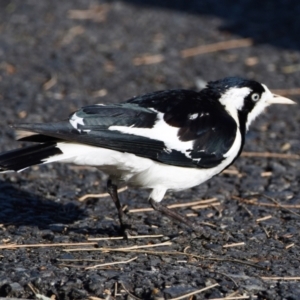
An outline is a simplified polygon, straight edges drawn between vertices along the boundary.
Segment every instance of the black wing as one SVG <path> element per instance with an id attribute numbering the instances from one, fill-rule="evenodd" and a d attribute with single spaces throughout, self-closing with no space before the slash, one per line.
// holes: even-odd
<path id="1" fill-rule="evenodd" d="M 237 127 L 234 121 L 222 108 L 218 102 L 202 100 L 200 93 L 186 90 L 173 90 L 153 93 L 131 99 L 124 103 L 113 105 L 93 105 L 84 107 L 70 116 L 69 120 L 63 122 L 43 124 L 22 124 L 14 128 L 34 132 L 38 134 L 21 139 L 26 141 L 45 142 L 47 136 L 55 139 L 86 144 L 131 153 L 167 164 L 179 166 L 208 168 L 216 166 L 224 159 L 223 155 L 229 150 L 233 143 Z M 178 134 L 176 138 L 180 144 L 193 140 L 192 146 L 184 150 L 167 147 L 163 140 L 147 136 L 126 133 L 109 129 L 110 126 L 121 126 L 133 128 L 143 128 L 152 129 L 158 121 L 165 122 L 166 126 L 178 127 Z M 163 121 L 158 119 L 158 113 L 164 113 Z"/>
<path id="2" fill-rule="evenodd" d="M 178 132 L 178 136 L 181 141 L 194 141 L 192 149 L 187 149 L 187 152 L 197 167 L 208 168 L 216 166 L 224 159 L 224 154 L 230 149 L 234 142 L 237 131 L 237 125 L 233 118 L 231 117 L 217 99 L 212 98 L 214 95 L 205 94 L 205 90 L 198 92 L 187 90 L 173 90 L 158 92 L 134 98 L 127 102 L 138 104 L 143 107 L 151 107 L 160 112 L 164 113 L 164 118 L 165 122 L 172 126 L 179 128 Z"/>

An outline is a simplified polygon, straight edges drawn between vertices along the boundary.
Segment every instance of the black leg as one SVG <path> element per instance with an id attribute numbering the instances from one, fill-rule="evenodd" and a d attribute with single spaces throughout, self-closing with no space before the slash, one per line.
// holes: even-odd
<path id="1" fill-rule="evenodd" d="M 117 186 L 118 185 L 113 184 L 111 179 L 110 178 L 107 182 L 107 191 L 111 197 L 117 209 L 121 227 L 122 230 L 125 235 L 128 236 L 128 231 L 127 233 L 128 226 L 130 229 L 130 225 L 128 221 L 128 218 L 124 213 L 121 206 L 118 195 Z"/>
<path id="2" fill-rule="evenodd" d="M 174 219 L 180 222 L 180 223 L 184 223 L 188 226 L 195 231 L 200 232 L 198 231 L 203 231 L 202 227 L 194 224 L 184 216 L 172 210 L 167 207 L 162 205 L 161 203 L 157 202 L 150 198 L 149 200 L 151 205 L 153 208 L 153 209 L 158 211 L 165 215 L 171 219 Z"/>

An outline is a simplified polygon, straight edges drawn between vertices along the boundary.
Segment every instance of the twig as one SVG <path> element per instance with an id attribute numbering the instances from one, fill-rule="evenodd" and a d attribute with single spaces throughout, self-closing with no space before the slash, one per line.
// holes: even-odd
<path id="1" fill-rule="evenodd" d="M 273 90 L 272 88 L 272 92 L 276 94 L 278 94 L 284 96 L 300 95 L 300 88 L 293 88 L 289 89 L 279 89 Z"/>
<path id="2" fill-rule="evenodd" d="M 44 90 L 48 90 L 52 87 L 57 83 L 57 76 L 55 75 L 53 75 L 50 79 L 43 84 L 43 88 Z"/>
<path id="3" fill-rule="evenodd" d="M 142 299 L 137 297 L 131 293 L 129 291 L 125 286 L 123 282 L 120 281 L 119 283 L 120 283 L 122 287 L 129 296 L 136 300 L 142 300 Z"/>
<path id="4" fill-rule="evenodd" d="M 262 172 L 261 175 L 261 177 L 268 177 L 272 176 L 273 173 L 271 172 Z"/>
<path id="5" fill-rule="evenodd" d="M 229 169 L 225 169 L 227 170 L 223 170 L 221 173 L 221 174 L 225 174 L 232 175 L 242 176 L 242 174 L 237 170 Z"/>
<path id="6" fill-rule="evenodd" d="M 300 216 L 300 215 L 288 209 L 291 208 L 300 208 L 300 205 L 295 204 L 291 205 L 285 204 L 279 204 L 281 203 L 274 204 L 263 202 L 258 202 L 256 198 L 247 200 L 247 199 L 242 198 L 237 196 L 231 196 L 231 198 L 245 203 L 248 204 L 261 206 L 277 208 L 282 208 L 298 216 Z"/>
<path id="7" fill-rule="evenodd" d="M 144 65 L 154 64 L 162 62 L 165 58 L 163 55 L 159 54 L 151 55 L 145 54 L 145 55 L 138 57 L 137 57 L 133 59 L 133 63 L 135 66 Z"/>
<path id="8" fill-rule="evenodd" d="M 295 215 L 300 216 L 300 215 L 287 208 L 287 206 L 282 205 L 282 204 L 273 198 L 268 196 L 264 194 L 259 194 L 263 197 L 273 202 L 280 207 L 281 207 L 286 210 Z"/>
<path id="9" fill-rule="evenodd" d="M 245 242 L 237 242 L 239 243 L 235 243 L 227 244 L 223 245 L 223 248 L 228 248 L 240 246 L 244 246 L 245 244 Z"/>
<path id="10" fill-rule="evenodd" d="M 246 47 L 252 46 L 253 42 L 252 39 L 247 38 L 245 39 L 238 39 L 226 41 L 219 42 L 211 44 L 206 45 L 202 45 L 200 46 L 187 49 L 181 51 L 181 55 L 184 59 L 185 58 L 202 54 L 210 53 L 225 50 L 237 48 Z"/>
<path id="11" fill-rule="evenodd" d="M 263 221 L 271 219 L 273 217 L 271 215 L 267 215 L 267 216 L 256 219 L 256 223 L 257 221 L 258 223 Z"/>
<path id="12" fill-rule="evenodd" d="M 279 280 L 283 280 L 287 281 L 292 280 L 300 280 L 300 277 L 259 277 L 263 280 L 275 280 L 275 281 Z"/>
<path id="13" fill-rule="evenodd" d="M 178 256 L 183 255 L 185 256 L 197 258 L 203 260 L 213 261 L 230 262 L 237 263 L 249 266 L 260 269 L 265 270 L 265 268 L 255 264 L 248 262 L 235 259 L 224 258 L 212 257 L 200 256 L 200 255 L 182 252 L 176 251 L 156 251 L 146 250 L 132 249 L 120 248 L 116 249 L 110 248 L 99 248 L 95 249 L 90 249 L 93 251 L 114 252 L 122 252 L 129 253 L 127 252 L 147 254 L 159 256 L 162 255 L 173 255 Z M 82 250 L 87 251 L 91 251 L 88 249 L 70 249 L 71 251 Z M 68 252 L 69 250 L 68 249 L 64 249 L 64 251 Z"/>
<path id="14" fill-rule="evenodd" d="M 79 246 L 88 245 L 92 245 L 96 246 L 97 244 L 98 243 L 90 242 L 83 242 L 81 243 L 64 243 L 46 244 L 24 244 L 20 245 L 14 244 L 2 245 L 0 246 L 0 250 L 3 249 L 9 249 L 26 248 L 30 248 L 49 247 L 55 247 L 74 246 Z"/>
<path id="15" fill-rule="evenodd" d="M 192 296 L 196 294 L 202 293 L 202 292 L 213 288 L 217 286 L 219 286 L 219 284 L 217 283 L 215 284 L 214 284 L 196 291 L 192 292 L 189 293 L 175 298 L 171 298 L 170 300 L 178 300 L 186 298 Z"/>
<path id="16" fill-rule="evenodd" d="M 243 204 L 240 204 L 240 206 L 246 210 L 250 217 L 253 217 L 253 215 L 251 211 Z"/>
<path id="17" fill-rule="evenodd" d="M 212 199 L 200 200 L 199 200 L 191 202 L 183 203 L 179 203 L 166 206 L 171 209 L 176 208 L 183 207 L 187 207 L 194 206 L 200 204 L 204 204 L 213 202 L 217 201 L 217 198 L 210 198 Z M 127 212 L 131 213 L 142 212 L 150 211 L 154 211 L 154 209 L 149 207 L 145 207 L 147 208 L 132 209 Z"/>
<path id="18" fill-rule="evenodd" d="M 197 217 L 198 215 L 198 213 L 186 213 L 185 216 L 190 217 Z"/>
<path id="19" fill-rule="evenodd" d="M 275 153 L 265 152 L 242 152 L 241 156 L 244 157 L 253 157 L 270 158 L 288 159 L 300 159 L 300 155 L 294 154 Z"/>
<path id="20" fill-rule="evenodd" d="M 174 208 L 185 207 L 192 206 L 200 204 L 204 204 L 213 202 L 217 201 L 217 198 L 211 198 L 209 199 L 203 200 L 199 200 L 192 202 L 182 203 L 169 205 L 168 208 Z"/>
<path id="21" fill-rule="evenodd" d="M 207 208 L 212 207 L 219 206 L 222 204 L 219 202 L 215 203 L 214 203 L 203 205 L 199 205 L 191 207 L 194 211 L 195 210 Z"/>
<path id="22" fill-rule="evenodd" d="M 211 223 L 207 222 L 200 222 L 201 225 L 203 225 L 214 228 L 218 228 L 219 227 Z"/>
<path id="23" fill-rule="evenodd" d="M 128 239 L 136 239 L 151 238 L 155 238 L 164 237 L 164 235 L 160 234 L 156 235 L 142 235 L 132 236 L 128 236 Z M 121 240 L 125 238 L 122 236 L 118 237 L 110 237 L 94 238 L 89 238 L 86 240 L 90 241 L 94 241 L 111 240 Z"/>
<path id="24" fill-rule="evenodd" d="M 31 283 L 28 283 L 27 285 L 31 290 L 34 294 L 37 299 L 47 300 L 51 300 L 52 298 L 52 297 L 50 298 L 43 295 L 39 293 L 38 289 L 34 287 Z"/>
<path id="25" fill-rule="evenodd" d="M 117 251 L 123 251 L 139 249 L 144 248 L 148 248 L 164 246 L 172 245 L 172 243 L 170 242 L 165 242 L 163 243 L 154 244 L 146 245 L 142 245 L 138 246 L 138 245 L 128 247 L 118 248 L 108 248 L 104 247 L 100 248 L 77 248 L 65 249 L 63 250 L 67 252 L 78 251 L 100 251 L 104 252 Z"/>
<path id="26" fill-rule="evenodd" d="M 137 256 L 135 257 L 125 261 L 119 261 L 107 263 L 100 264 L 89 267 L 86 267 L 85 270 L 94 269 L 101 267 L 108 266 L 110 266 L 118 264 L 125 264 L 133 261 L 137 259 L 138 258 Z"/>
<path id="27" fill-rule="evenodd" d="M 288 245 L 284 248 L 287 249 L 288 249 L 294 246 L 296 244 L 292 243 Z"/>
<path id="28" fill-rule="evenodd" d="M 211 272 L 222 275 L 223 276 L 224 276 L 232 281 L 237 288 L 238 288 L 238 285 L 235 280 L 228 275 L 224 273 L 220 272 L 213 270 L 215 271 L 211 271 Z M 235 293 L 229 294 L 232 296 L 236 294 L 238 292 L 233 292 Z"/>
<path id="29" fill-rule="evenodd" d="M 110 195 L 107 193 L 103 193 L 99 194 L 87 194 L 83 196 L 78 199 L 79 201 L 83 201 L 87 199 L 88 198 L 102 198 L 107 197 Z M 123 188 L 118 189 L 118 193 L 120 193 L 126 190 L 127 190 L 127 186 L 125 187 L 121 187 Z"/>
<path id="30" fill-rule="evenodd" d="M 70 19 L 83 20 L 91 20 L 95 22 L 102 22 L 106 20 L 106 16 L 108 11 L 109 6 L 105 4 L 101 4 L 103 5 L 99 5 L 91 6 L 89 9 L 85 10 L 69 10 L 68 13 L 68 18 Z"/>
<path id="31" fill-rule="evenodd" d="M 268 238 L 270 238 L 269 230 L 268 232 L 267 229 L 263 226 L 261 226 L 267 237 Z"/>
<path id="32" fill-rule="evenodd" d="M 209 300 L 235 300 L 246 299 L 250 299 L 250 296 L 236 296 L 232 297 L 218 298 L 212 298 Z"/>

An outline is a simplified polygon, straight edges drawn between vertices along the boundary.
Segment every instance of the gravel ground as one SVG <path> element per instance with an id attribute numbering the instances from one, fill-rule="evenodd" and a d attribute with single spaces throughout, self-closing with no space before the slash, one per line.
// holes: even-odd
<path id="1" fill-rule="evenodd" d="M 248 135 L 245 151 L 283 153 L 285 158 L 240 157 L 230 173 L 223 174 L 198 187 L 179 193 L 168 193 L 164 204 L 186 203 L 202 199 L 216 198 L 214 205 L 195 209 L 188 207 L 176 208 L 180 213 L 189 214 L 194 221 L 206 223 L 207 237 L 200 237 L 188 229 L 154 212 L 130 212 L 138 235 L 154 235 L 135 239 L 108 239 L 119 236 L 119 226 L 116 211 L 108 196 L 77 201 L 81 196 L 105 192 L 106 176 L 93 169 L 56 164 L 33 168 L 20 174 L 5 174 L 0 176 L 0 229 L 1 235 L 0 270 L 0 297 L 55 299 L 172 299 L 204 288 L 208 289 L 186 299 L 223 299 L 231 294 L 232 299 L 300 299 L 299 215 L 300 195 L 300 160 L 290 155 L 300 153 L 299 128 L 300 114 L 299 107 L 270 107 L 266 114 L 257 120 Z M 297 0 L 281 1 L 216 1 L 137 1 L 66 0 L 62 1 L 18 0 L 0 0 L 0 131 L 0 150 L 4 151 L 19 146 L 9 125 L 18 122 L 43 122 L 66 118 L 75 109 L 87 104 L 119 102 L 138 94 L 169 88 L 198 88 L 205 81 L 235 75 L 252 78 L 265 83 L 272 89 L 290 89 L 299 87 L 300 74 L 299 61 L 300 4 Z M 188 48 L 241 38 L 250 38 L 255 42 L 252 46 L 203 54 L 184 58 L 181 51 Z M 122 193 L 122 202 L 128 205 L 128 210 L 148 207 L 146 191 L 129 190 Z M 89 239 L 97 237 L 105 239 L 89 244 Z M 119 251 L 103 251 L 103 248 L 118 248 Z M 24 247 L 10 248 L 9 244 L 16 244 Z M 296 94 L 292 99 L 300 101 Z M 141 248 L 128 250 L 132 246 Z M 73 243 L 83 243 L 80 247 Z"/>

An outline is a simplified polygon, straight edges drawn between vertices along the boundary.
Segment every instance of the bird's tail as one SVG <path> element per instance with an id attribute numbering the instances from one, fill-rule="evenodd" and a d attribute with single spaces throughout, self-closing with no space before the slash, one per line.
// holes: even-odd
<path id="1" fill-rule="evenodd" d="M 53 142 L 49 143 L 45 143 L 14 150 L 6 152 L 0 154 L 0 172 L 21 171 L 31 166 L 44 163 L 46 162 L 48 158 L 58 155 L 62 154 L 62 151 L 56 147 L 57 144 Z"/>

